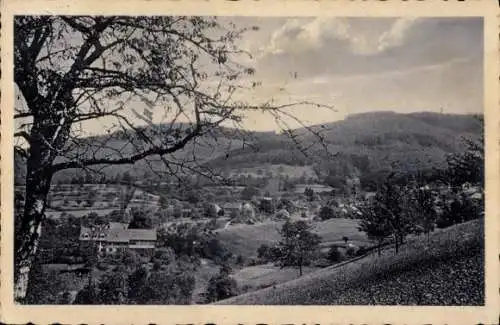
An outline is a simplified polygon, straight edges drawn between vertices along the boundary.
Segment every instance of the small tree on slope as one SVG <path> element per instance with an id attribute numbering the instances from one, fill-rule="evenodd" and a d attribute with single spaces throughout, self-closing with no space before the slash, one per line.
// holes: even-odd
<path id="1" fill-rule="evenodd" d="M 299 275 L 302 276 L 303 272 L 303 266 L 308 265 L 317 254 L 319 251 L 320 236 L 311 231 L 311 227 L 304 221 L 300 220 L 295 222 L 287 221 L 280 230 L 281 239 L 276 248 L 278 264 L 282 267 L 289 266 L 293 266 L 299 268 Z"/>

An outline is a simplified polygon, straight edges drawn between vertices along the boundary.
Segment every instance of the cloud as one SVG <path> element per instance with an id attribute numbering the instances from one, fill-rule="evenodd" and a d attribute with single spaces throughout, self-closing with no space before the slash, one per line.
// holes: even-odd
<path id="1" fill-rule="evenodd" d="M 358 55 L 372 55 L 380 53 L 404 43 L 406 33 L 417 23 L 417 19 L 413 18 L 404 18 L 392 19 L 393 21 L 386 30 L 374 29 L 378 31 L 378 35 L 374 35 L 369 26 L 360 27 L 364 24 L 357 24 L 362 18 L 355 18 L 351 19 L 345 18 L 319 17 L 311 20 L 299 19 L 296 18 L 287 20 L 281 27 L 272 34 L 269 44 L 261 48 L 262 55 L 273 55 L 285 53 L 296 54 L 310 51 L 319 50 L 331 42 L 339 41 L 345 44 L 351 53 Z M 370 24 L 374 25 L 378 24 L 381 20 L 377 21 L 373 20 Z M 385 25 L 386 20 L 381 22 Z"/>
<path id="2" fill-rule="evenodd" d="M 305 78 L 302 82 L 315 85 L 322 84 L 328 84 L 334 81 L 350 81 L 354 82 L 362 80 L 372 80 L 384 78 L 385 79 L 392 79 L 398 77 L 406 77 L 411 78 L 411 75 L 415 73 L 422 73 L 442 70 L 450 68 L 450 67 L 464 64 L 468 64 L 476 60 L 469 58 L 455 58 L 448 61 L 435 64 L 430 64 L 397 70 L 391 70 L 373 73 L 345 75 L 344 76 L 322 75 L 314 76 L 309 78 Z"/>
<path id="3" fill-rule="evenodd" d="M 402 45 L 403 41 L 404 43 L 405 36 L 408 30 L 417 23 L 417 18 L 398 18 L 392 25 L 390 29 L 381 35 L 378 40 L 377 52 L 381 52 L 389 48 Z"/>

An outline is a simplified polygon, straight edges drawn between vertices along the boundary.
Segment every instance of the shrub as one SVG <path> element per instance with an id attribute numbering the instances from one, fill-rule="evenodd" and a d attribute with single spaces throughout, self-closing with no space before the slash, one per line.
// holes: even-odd
<path id="1" fill-rule="evenodd" d="M 108 267 L 105 263 L 98 263 L 96 267 L 96 268 L 101 271 L 105 271 L 109 268 Z"/>
<path id="2" fill-rule="evenodd" d="M 186 271 L 176 270 L 176 272 L 172 272 L 171 270 L 161 270 L 156 272 L 152 272 L 147 281 L 146 290 L 148 299 L 147 304 L 188 304 L 190 303 L 195 284 L 195 278 L 192 272 Z"/>
<path id="3" fill-rule="evenodd" d="M 340 251 L 337 246 L 332 246 L 329 250 L 327 256 L 328 260 L 333 263 L 337 263 L 342 261 L 344 257 L 342 253 Z"/>
<path id="4" fill-rule="evenodd" d="M 352 257 L 356 255 L 356 248 L 351 246 L 347 248 L 346 251 L 346 255 Z"/>
<path id="5" fill-rule="evenodd" d="M 327 220 L 335 217 L 334 214 L 334 210 L 331 208 L 327 206 L 323 206 L 320 210 L 319 215 L 320 219 L 323 220 Z"/>
<path id="6" fill-rule="evenodd" d="M 259 261 L 257 259 L 253 258 L 249 258 L 247 262 L 247 265 L 250 266 L 254 266 L 259 264 Z"/>
<path id="7" fill-rule="evenodd" d="M 219 274 L 215 276 L 210 279 L 209 284 L 207 288 L 207 298 L 208 302 L 212 302 L 232 297 L 238 295 L 238 290 L 236 281 L 229 276 L 229 269 L 223 267 Z"/>
<path id="8" fill-rule="evenodd" d="M 155 262 L 164 263 L 166 264 L 171 263 L 175 261 L 175 252 L 170 248 L 161 248 L 155 252 L 154 258 Z"/>
<path id="9" fill-rule="evenodd" d="M 99 304 L 99 299 L 96 288 L 93 284 L 90 288 L 88 285 L 78 292 L 73 303 L 74 304 L 80 305 Z"/>
<path id="10" fill-rule="evenodd" d="M 242 255 L 238 255 L 236 259 L 236 264 L 239 265 L 244 265 L 245 261 L 244 257 Z"/>
<path id="11" fill-rule="evenodd" d="M 126 302 L 127 295 L 128 291 L 128 276 L 125 269 L 121 267 L 119 267 L 111 273 L 104 275 L 99 284 L 99 301 L 104 304 L 121 304 Z"/>
<path id="12" fill-rule="evenodd" d="M 356 252 L 356 255 L 358 256 L 365 255 L 363 254 L 367 253 L 367 248 L 366 250 L 365 246 L 360 246 Z"/>
<path id="13" fill-rule="evenodd" d="M 240 294 L 243 294 L 250 291 L 252 288 L 253 287 L 247 284 L 243 286 L 242 286 L 239 291 L 240 291 Z"/>
<path id="14" fill-rule="evenodd" d="M 270 247 L 268 245 L 264 244 L 262 244 L 257 250 L 258 257 L 262 259 L 266 259 L 268 256 L 269 250 L 270 252 Z"/>
<path id="15" fill-rule="evenodd" d="M 469 198 L 464 194 L 456 194 L 452 201 L 449 203 L 445 203 L 442 208 L 443 212 L 436 222 L 437 228 L 445 228 L 455 224 L 460 223 L 474 219 L 479 218 L 481 214 L 481 203 L 475 202 Z"/>
<path id="16" fill-rule="evenodd" d="M 263 263 L 268 262 L 276 260 L 276 259 L 279 254 L 279 250 L 275 247 L 271 247 L 265 244 L 262 244 L 258 249 L 257 251 L 258 257 Z"/>

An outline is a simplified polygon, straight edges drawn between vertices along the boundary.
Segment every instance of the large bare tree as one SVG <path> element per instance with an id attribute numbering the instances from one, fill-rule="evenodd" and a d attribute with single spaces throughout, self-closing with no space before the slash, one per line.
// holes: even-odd
<path id="1" fill-rule="evenodd" d="M 208 134 L 225 122 L 240 123 L 249 109 L 269 112 L 286 130 L 286 121 L 294 118 L 287 109 L 299 103 L 286 103 L 280 106 L 263 103 L 250 105 L 238 99 L 239 92 L 259 85 L 253 78 L 254 70 L 239 63 L 236 57 L 247 54 L 237 48 L 237 41 L 247 29 L 239 29 L 233 24 L 208 17 L 48 16 L 16 16 L 14 22 L 14 74 L 20 105 L 15 109 L 16 129 L 15 137 L 22 140 L 16 144 L 16 153 L 24 158 L 27 167 L 25 201 L 21 224 L 15 240 L 15 299 L 22 300 L 25 295 L 28 282 L 28 275 L 36 253 L 46 206 L 46 200 L 53 175 L 59 171 L 71 168 L 89 168 L 106 165 L 131 164 L 152 156 L 162 160 L 168 167 L 180 163 L 170 157 L 201 136 Z M 113 143 L 118 133 L 111 130 L 107 135 L 90 140 L 81 129 L 91 120 L 105 122 L 122 131 L 128 146 L 118 149 Z M 161 127 L 143 127 L 151 122 L 151 112 L 160 110 L 165 116 Z M 137 103 L 143 103 L 144 113 L 137 112 Z"/>

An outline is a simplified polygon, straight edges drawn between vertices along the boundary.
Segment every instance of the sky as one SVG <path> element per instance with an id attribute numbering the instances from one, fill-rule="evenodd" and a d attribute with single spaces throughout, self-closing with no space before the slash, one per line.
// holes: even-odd
<path id="1" fill-rule="evenodd" d="M 264 86 L 259 95 L 264 98 L 269 96 L 286 97 L 277 90 L 286 84 L 287 97 L 295 101 L 310 100 L 335 106 L 336 112 L 325 110 L 311 113 L 310 108 L 302 108 L 293 113 L 313 124 L 342 119 L 349 114 L 382 110 L 389 110 L 401 113 L 428 111 L 465 114 L 481 112 L 483 108 L 483 23 L 481 18 L 354 18 L 320 17 L 316 18 L 246 18 L 238 20 L 239 24 L 260 26 L 259 32 L 250 33 L 240 44 L 254 55 L 253 63 Z M 255 128 L 272 128 L 271 121 L 256 118 Z"/>
<path id="2" fill-rule="evenodd" d="M 262 82 L 262 86 L 240 95 L 241 99 L 253 106 L 272 100 L 279 104 L 307 101 L 333 106 L 334 110 L 326 109 L 314 109 L 310 106 L 299 105 L 289 112 L 306 124 L 311 125 L 341 120 L 350 114 L 388 110 L 401 113 L 424 111 L 465 114 L 482 112 L 483 106 L 483 18 L 466 17 L 460 18 L 409 18 L 287 17 L 219 17 L 223 25 L 231 21 L 238 27 L 259 26 L 259 31 L 247 31 L 237 45 L 252 55 L 239 57 L 240 63 L 256 69 L 255 79 Z M 259 113 L 252 113 L 247 115 L 243 122 L 244 128 L 264 131 L 279 130 L 274 120 Z M 92 121 L 81 127 L 91 134 L 104 133 L 109 127 L 106 121 Z M 159 108 L 153 122 L 160 122 L 159 118 L 163 109 Z M 138 112 L 144 103 L 135 103 Z"/>

